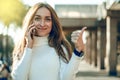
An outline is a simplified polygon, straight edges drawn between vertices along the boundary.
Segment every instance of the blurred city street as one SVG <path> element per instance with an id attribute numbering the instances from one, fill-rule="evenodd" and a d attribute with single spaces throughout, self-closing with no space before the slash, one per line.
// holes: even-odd
<path id="1" fill-rule="evenodd" d="M 18 59 L 20 60 L 23 54 L 19 54 L 19 52 L 22 53 L 27 44 L 26 35 L 29 29 L 29 26 L 33 22 L 35 29 L 35 33 L 32 29 L 30 33 L 31 34 L 36 37 L 42 37 L 38 35 L 39 31 L 36 32 L 36 30 L 40 30 L 41 29 L 34 24 L 34 18 L 36 12 L 32 13 L 30 13 L 31 17 L 30 19 L 28 15 L 29 22 L 28 20 L 27 22 L 23 19 L 27 20 L 27 16 L 25 19 L 25 16 L 30 8 L 35 4 L 39 2 L 47 3 L 51 5 L 55 11 L 58 17 L 58 20 L 63 30 L 62 35 L 64 32 L 66 39 L 71 45 L 73 50 L 74 49 L 76 48 L 76 43 L 73 43 L 71 34 L 75 31 L 77 30 L 81 30 L 84 26 L 87 27 L 87 28 L 83 34 L 83 41 L 81 42 L 85 43 L 85 47 L 84 51 L 85 53 L 84 57 L 85 56 L 84 60 L 80 61 L 79 69 L 76 75 L 76 79 L 74 80 L 120 80 L 120 0 L 52 0 L 54 1 L 48 0 L 0 0 L 0 80 L 3 78 L 11 78 L 10 74 L 12 70 L 11 67 L 15 59 L 15 63 Z M 56 38 L 55 40 L 58 40 L 58 44 L 66 47 L 63 38 L 58 36 L 53 35 L 53 39 L 52 37 L 50 41 L 50 35 L 48 41 L 50 48 L 51 46 L 56 49 L 55 50 L 59 52 L 60 51 L 59 57 L 63 55 L 63 57 L 67 56 L 61 46 L 57 46 L 57 41 L 55 41 L 54 42 L 54 38 Z M 50 27 L 54 27 L 57 29 L 57 26 L 59 26 L 58 22 L 55 22 L 54 18 L 51 11 L 49 22 L 53 25 Z M 45 25 L 46 21 L 45 23 L 47 17 L 46 17 L 42 20 L 42 19 L 41 15 L 40 18 L 44 23 Z M 51 32 L 47 35 L 51 34 L 53 34 L 57 31 L 55 29 L 55 32 L 51 30 Z M 24 30 L 22 29 L 26 29 L 26 32 L 24 32 L 24 36 L 22 33 Z M 53 69 L 54 71 L 54 68 L 49 68 L 49 66 L 47 66 L 49 71 L 49 69 Z M 42 69 L 45 72 L 43 68 L 39 70 L 40 74 Z M 46 26 L 47 24 L 45 26 L 46 32 L 48 27 Z M 27 24 L 27 26 L 22 24 L 25 23 Z M 45 52 L 47 50 L 49 50 L 45 48 Z M 49 60 L 47 57 L 45 60 Z M 60 32 L 59 29 L 58 27 L 58 32 Z M 45 41 L 43 40 L 37 40 L 40 41 Z M 50 64 L 45 64 L 47 65 L 42 65 L 45 66 Z M 24 26 L 28 28 L 23 28 Z M 55 66 L 54 64 L 50 66 Z M 48 63 L 46 62 L 41 62 L 44 63 Z M 45 73 L 45 77 L 47 78 L 46 75 Z M 54 26 L 54 22 L 56 25 Z M 33 61 L 31 61 L 31 65 Z M 35 65 L 35 69 L 37 69 L 36 67 Z M 57 19 L 56 16 L 55 19 Z M 31 51 L 34 52 L 34 50 Z M 34 41 L 36 40 L 31 40 Z M 50 57 L 52 56 L 47 56 Z M 54 58 L 49 58 L 52 59 Z"/>
<path id="2" fill-rule="evenodd" d="M 83 61 L 81 62 L 80 63 L 79 68 L 79 72 L 77 74 L 77 78 L 74 80 L 120 80 L 120 77 L 110 76 L 108 74 L 104 69 L 103 71 L 98 69 L 94 67 L 89 65 L 89 64 L 84 61 Z"/>

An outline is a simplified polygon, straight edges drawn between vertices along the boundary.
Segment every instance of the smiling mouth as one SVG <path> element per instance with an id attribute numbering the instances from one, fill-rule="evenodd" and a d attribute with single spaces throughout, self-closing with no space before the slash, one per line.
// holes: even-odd
<path id="1" fill-rule="evenodd" d="M 35 29 L 42 30 L 46 30 L 48 28 L 42 28 L 44 27 L 40 28 L 38 27 Z"/>

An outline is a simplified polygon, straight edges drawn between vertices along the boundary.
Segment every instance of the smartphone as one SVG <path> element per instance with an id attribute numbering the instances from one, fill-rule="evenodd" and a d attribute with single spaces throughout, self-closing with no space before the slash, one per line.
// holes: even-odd
<path id="1" fill-rule="evenodd" d="M 33 35 L 34 37 L 36 33 L 36 29 L 33 29 L 31 33 L 31 37 L 33 40 Z"/>

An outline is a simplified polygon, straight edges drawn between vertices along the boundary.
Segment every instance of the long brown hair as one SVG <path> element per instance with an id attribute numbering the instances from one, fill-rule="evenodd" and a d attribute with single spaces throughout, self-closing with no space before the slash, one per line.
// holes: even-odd
<path id="1" fill-rule="evenodd" d="M 52 29 L 48 37 L 48 40 L 49 46 L 54 47 L 59 57 L 61 57 L 64 61 L 68 63 L 71 57 L 72 53 L 71 46 L 67 40 L 66 39 L 64 35 L 62 30 L 62 26 L 60 24 L 59 19 L 55 11 L 49 4 L 45 3 L 38 3 L 36 4 L 32 7 L 30 9 L 26 15 L 24 19 L 23 26 L 23 35 L 20 41 L 17 45 L 18 46 L 15 46 L 13 53 L 13 60 L 15 56 L 18 60 L 23 53 L 24 49 L 26 45 L 26 41 L 25 38 L 26 32 L 28 28 L 28 27 L 32 22 L 34 16 L 36 12 L 39 8 L 44 7 L 48 9 L 50 11 L 52 19 Z M 65 50 L 64 52 L 63 47 L 67 50 L 67 54 L 65 54 Z"/>

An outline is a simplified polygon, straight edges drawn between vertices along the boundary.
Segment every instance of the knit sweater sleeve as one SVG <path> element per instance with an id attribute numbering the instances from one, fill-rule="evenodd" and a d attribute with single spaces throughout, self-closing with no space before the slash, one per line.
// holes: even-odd
<path id="1" fill-rule="evenodd" d="M 15 65 L 13 65 L 13 69 L 12 70 L 11 75 L 13 79 L 14 80 L 28 80 L 28 76 L 30 64 L 31 62 L 32 50 L 28 48 L 25 48 L 24 53 L 22 57 L 19 61 L 15 62 Z"/>
<path id="2" fill-rule="evenodd" d="M 74 80 L 75 78 L 75 76 L 78 70 L 79 64 L 83 57 L 79 57 L 77 56 L 73 53 L 71 58 L 68 64 L 64 62 L 62 61 L 64 60 L 60 60 L 61 65 L 60 72 L 60 80 Z"/>

